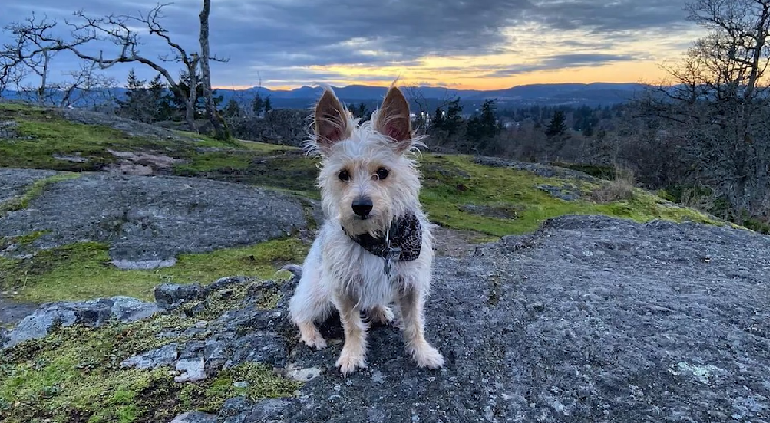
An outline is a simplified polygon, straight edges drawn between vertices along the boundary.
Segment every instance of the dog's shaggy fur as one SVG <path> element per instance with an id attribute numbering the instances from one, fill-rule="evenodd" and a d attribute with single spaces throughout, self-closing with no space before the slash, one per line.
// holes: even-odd
<path id="1" fill-rule="evenodd" d="M 389 305 L 394 303 L 398 311 L 407 349 L 420 367 L 437 368 L 443 366 L 444 358 L 424 337 L 423 305 L 430 288 L 433 257 L 431 225 L 422 210 L 418 198 L 421 186 L 419 174 L 411 153 L 418 143 L 411 130 L 409 106 L 401 91 L 393 85 L 389 90 L 380 108 L 372 114 L 372 120 L 360 125 L 338 100 L 331 89 L 326 89 L 316 106 L 314 114 L 314 135 L 308 145 L 322 157 L 318 180 L 322 195 L 322 206 L 326 219 L 303 264 L 299 283 L 289 305 L 292 321 L 298 326 L 302 340 L 311 347 L 322 348 L 327 344 L 314 323 L 326 320 L 333 307 L 338 309 L 346 340 L 336 364 L 344 374 L 365 367 L 367 325 L 360 313 L 365 312 L 369 320 L 390 323 L 395 316 Z M 393 260 L 387 272 L 386 259 L 367 250 L 355 238 L 365 237 L 382 241 L 394 222 L 403 222 L 407 215 L 411 220 L 414 233 L 410 237 L 417 247 L 414 256 Z"/>

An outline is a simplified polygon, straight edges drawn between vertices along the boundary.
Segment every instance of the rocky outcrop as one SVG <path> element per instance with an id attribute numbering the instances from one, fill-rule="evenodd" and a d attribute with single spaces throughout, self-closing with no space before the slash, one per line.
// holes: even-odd
<path id="1" fill-rule="evenodd" d="M 87 125 L 98 125 L 112 128 L 120 131 L 130 136 L 141 137 L 146 137 L 179 141 L 194 141 L 198 139 L 193 135 L 188 136 L 172 130 L 122 117 L 109 113 L 98 112 L 77 108 L 55 108 L 50 109 L 65 119 L 70 121 Z"/>
<path id="2" fill-rule="evenodd" d="M 474 162 L 478 164 L 493 167 L 502 167 L 517 170 L 531 172 L 539 176 L 546 177 L 559 177 L 591 182 L 596 182 L 601 181 L 597 178 L 589 175 L 583 172 L 565 168 L 535 163 L 515 161 L 496 157 L 484 156 L 474 158 Z"/>
<path id="3" fill-rule="evenodd" d="M 29 169 L 16 169 L 0 168 L 0 204 L 13 198 L 22 196 L 36 181 L 47 178 L 56 174 L 57 172 L 49 170 Z"/>
<path id="4" fill-rule="evenodd" d="M 109 174 L 83 174 L 76 179 L 52 183 L 25 209 L 9 213 L 0 220 L 0 237 L 20 236 L 37 231 L 48 231 L 27 246 L 34 249 L 55 247 L 86 240 L 109 243 L 113 264 L 122 268 L 153 268 L 173 265 L 179 253 L 209 252 L 219 248 L 255 244 L 271 239 L 288 236 L 309 226 L 304 201 L 296 197 L 276 191 L 238 184 L 199 179 L 168 176 L 149 177 Z M 0 170 L 11 175 L 21 175 L 18 179 L 1 174 L 0 181 L 9 186 L 12 192 L 18 192 L 35 179 L 48 173 L 22 170 Z"/>
<path id="5" fill-rule="evenodd" d="M 45 304 L 23 319 L 15 326 L 13 330 L 6 333 L 4 339 L 0 336 L 0 348 L 10 348 L 24 341 L 41 338 L 47 335 L 56 327 L 79 325 L 94 327 L 100 326 L 108 321 L 130 322 L 150 317 L 159 309 L 155 303 L 149 303 L 127 297 L 114 297 L 80 302 L 61 302 Z"/>
<path id="6" fill-rule="evenodd" d="M 722 227 L 656 221 L 646 224 L 598 216 L 567 216 L 547 221 L 534 235 L 510 236 L 462 257 L 438 257 L 431 296 L 426 306 L 427 337 L 448 360 L 443 370 L 421 370 L 405 353 L 398 328 L 378 325 L 369 330 L 368 368 L 343 378 L 334 367 L 343 336 L 338 319 L 334 315 L 320 329 L 331 346 L 317 352 L 301 344 L 285 310 L 296 281 L 280 284 L 227 277 L 209 286 L 161 286 L 155 291 L 159 309 L 165 313 L 183 310 L 190 322 L 176 335 L 176 346 L 153 349 L 126 360 L 125 367 L 172 366 L 184 381 L 209 376 L 219 369 L 246 362 L 265 362 L 306 383 L 295 396 L 253 402 L 241 397 L 228 400 L 218 413 L 189 412 L 177 417 L 177 422 L 464 422 L 468 421 L 513 422 L 770 421 L 770 238 L 752 232 Z M 217 298 L 238 299 L 238 305 L 214 317 Z"/>

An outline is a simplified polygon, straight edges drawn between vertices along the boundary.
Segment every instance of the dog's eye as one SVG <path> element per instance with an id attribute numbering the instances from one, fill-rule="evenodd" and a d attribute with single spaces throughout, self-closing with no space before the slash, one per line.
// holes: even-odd
<path id="1" fill-rule="evenodd" d="M 346 170 L 341 170 L 338 174 L 339 179 L 344 182 L 346 182 L 350 180 L 350 175 L 348 171 Z"/>
<path id="2" fill-rule="evenodd" d="M 383 180 L 387 178 L 389 174 L 389 173 L 388 169 L 381 167 L 380 169 L 379 167 L 376 173 L 376 174 L 379 180 Z"/>

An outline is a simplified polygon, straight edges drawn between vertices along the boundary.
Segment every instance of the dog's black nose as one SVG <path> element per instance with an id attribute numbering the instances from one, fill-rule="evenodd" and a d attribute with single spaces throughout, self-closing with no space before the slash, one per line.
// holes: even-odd
<path id="1" fill-rule="evenodd" d="M 355 214 L 361 217 L 365 217 L 369 215 L 373 207 L 372 200 L 368 197 L 357 197 L 352 203 L 352 208 Z"/>

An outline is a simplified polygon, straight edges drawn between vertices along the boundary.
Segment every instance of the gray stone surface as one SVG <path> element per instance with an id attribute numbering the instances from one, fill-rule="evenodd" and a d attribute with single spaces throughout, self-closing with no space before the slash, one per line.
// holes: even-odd
<path id="1" fill-rule="evenodd" d="M 217 422 L 725 422 L 770 422 L 770 238 L 752 232 L 704 225 L 657 222 L 646 224 L 598 216 L 567 216 L 548 221 L 532 235 L 504 237 L 500 242 L 480 246 L 470 256 L 437 258 L 432 294 L 426 305 L 427 338 L 446 356 L 446 367 L 440 370 L 420 370 L 405 353 L 399 330 L 391 326 L 373 325 L 368 338 L 368 369 L 344 377 L 334 368 L 344 337 L 336 315 L 320 327 L 330 346 L 317 352 L 299 343 L 297 332 L 287 317 L 286 304 L 296 283 L 259 282 L 244 278 L 224 278 L 212 284 L 187 291 L 167 286 L 155 293 L 173 306 L 193 298 L 204 303 L 238 292 L 247 292 L 236 308 L 210 320 L 190 304 L 181 309 L 196 323 L 176 335 L 174 366 L 184 371 L 183 377 L 206 377 L 245 362 L 261 362 L 278 369 L 288 377 L 304 375 L 308 380 L 295 397 L 254 402 L 239 397 L 227 401 L 216 417 Z M 169 364 L 170 355 L 156 349 L 135 360 L 150 368 L 153 362 Z M 256 307 L 265 292 L 282 292 L 282 298 L 272 311 Z M 210 296 L 201 300 L 199 289 Z"/>
<path id="2" fill-rule="evenodd" d="M 567 201 L 574 201 L 580 199 L 580 190 L 573 185 L 569 184 L 563 184 L 559 186 L 548 184 L 543 184 L 538 186 L 538 190 L 539 189 L 547 193 L 553 197 Z"/>
<path id="3" fill-rule="evenodd" d="M 177 344 L 175 343 L 171 343 L 158 348 L 129 358 L 121 362 L 121 367 L 144 369 L 151 369 L 163 366 L 169 366 L 175 363 L 178 357 Z"/>
<path id="4" fill-rule="evenodd" d="M 344 378 L 332 367 L 342 346 L 337 344 L 317 352 L 298 344 L 290 352 L 293 366 L 324 368 L 324 373 L 306 384 L 298 397 L 266 413 L 260 403 L 227 417 L 228 421 L 246 421 L 251 412 L 264 421 L 386 422 L 401 421 L 440 422 L 493 421 L 593 422 L 770 421 L 770 238 L 745 231 L 697 225 L 656 222 L 644 225 L 611 218 L 583 216 L 558 218 L 533 235 L 508 237 L 496 244 L 479 248 L 473 257 L 438 259 L 433 294 L 426 307 L 427 336 L 444 354 L 448 363 L 442 371 L 419 370 L 404 354 L 399 332 L 393 327 L 375 327 L 369 335 L 368 370 Z M 334 318 L 322 330 L 328 339 L 342 338 Z"/>
<path id="5" fill-rule="evenodd" d="M 215 416 L 201 412 L 194 411 L 185 413 L 174 418 L 170 423 L 217 423 L 217 418 Z"/>
<path id="6" fill-rule="evenodd" d="M 148 124 L 106 113 L 96 112 L 84 109 L 76 108 L 71 109 L 65 108 L 56 108 L 51 110 L 70 121 L 87 125 L 98 125 L 110 127 L 123 132 L 130 136 L 155 138 L 184 141 L 192 141 L 197 139 L 193 137 L 180 134 L 171 130 L 162 128 L 155 125 Z"/>
<path id="7" fill-rule="evenodd" d="M 220 248 L 253 244 L 288 235 L 307 226 L 303 205 L 299 200 L 288 195 L 260 188 L 209 180 L 166 176 L 149 177 L 108 174 L 86 174 L 76 179 L 53 184 L 26 209 L 10 213 L 0 220 L 0 236 L 16 236 L 39 230 L 51 231 L 32 242 L 31 248 L 48 248 L 85 240 L 108 242 L 110 246 L 110 255 L 114 262 L 128 268 L 144 267 L 153 262 L 160 266 L 171 261 L 180 253 L 208 252 Z M 20 179 L 13 175 L 27 173 L 15 170 L 0 173 L 0 181 Z M 9 185 L 16 182 L 0 182 Z"/>
<path id="8" fill-rule="evenodd" d="M 21 196 L 25 193 L 32 184 L 38 180 L 46 178 L 55 175 L 57 172 L 49 170 L 27 169 L 16 169 L 0 168 L 0 204 L 14 197 Z"/>
<path id="9" fill-rule="evenodd" d="M 77 324 L 89 326 L 99 326 L 111 320 L 117 320 L 121 322 L 131 322 L 152 316 L 159 309 L 155 303 L 149 303 L 127 297 L 114 297 L 110 298 L 103 298 L 81 302 L 59 302 L 45 304 L 23 319 L 7 334 L 0 344 L 0 349 L 14 346 L 21 342 L 32 339 L 38 339 L 44 337 L 56 326 L 71 326 Z"/>
<path id="10" fill-rule="evenodd" d="M 2 294 L 0 294 L 0 326 L 14 324 L 33 312 L 38 308 L 39 304 L 29 303 L 20 303 L 3 299 Z M 1 341 L 0 345 L 2 345 Z"/>

